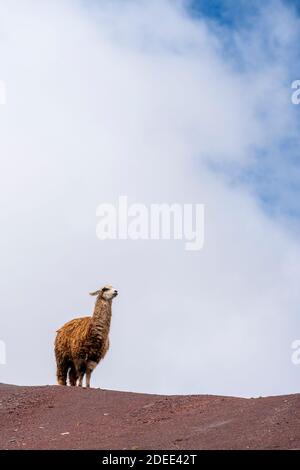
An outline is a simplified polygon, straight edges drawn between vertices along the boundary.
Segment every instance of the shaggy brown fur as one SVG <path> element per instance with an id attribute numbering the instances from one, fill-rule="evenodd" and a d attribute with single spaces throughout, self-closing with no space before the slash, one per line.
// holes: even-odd
<path id="1" fill-rule="evenodd" d="M 83 377 L 86 373 L 86 386 L 89 387 L 91 374 L 93 370 L 108 351 L 109 347 L 109 334 L 111 319 L 111 311 L 112 299 L 117 295 L 117 291 L 110 286 L 106 286 L 90 295 L 97 295 L 97 299 L 92 317 L 84 317 L 72 320 L 67 323 L 61 328 L 57 332 L 55 343 L 55 353 L 57 365 L 57 380 L 59 385 L 67 385 L 67 375 L 71 386 L 82 386 Z"/>

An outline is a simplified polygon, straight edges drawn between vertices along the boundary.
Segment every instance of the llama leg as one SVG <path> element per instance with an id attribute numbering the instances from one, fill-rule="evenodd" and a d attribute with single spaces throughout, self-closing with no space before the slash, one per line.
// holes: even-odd
<path id="1" fill-rule="evenodd" d="M 86 388 L 90 388 L 90 383 L 91 375 L 92 371 L 88 368 L 87 367 L 86 374 Z"/>
<path id="2" fill-rule="evenodd" d="M 84 376 L 86 372 L 86 364 L 85 362 L 81 362 L 77 364 L 77 368 L 78 382 L 78 386 L 81 387 L 82 387 L 83 381 Z"/>
<path id="3" fill-rule="evenodd" d="M 66 360 L 62 360 L 64 361 L 59 361 L 57 364 L 57 381 L 59 385 L 66 385 L 68 369 L 68 364 Z"/>
<path id="4" fill-rule="evenodd" d="M 90 381 L 92 372 L 97 365 L 97 363 L 93 361 L 89 360 L 87 363 L 86 376 L 86 387 L 89 388 L 90 386 Z"/>
<path id="5" fill-rule="evenodd" d="M 73 363 L 72 362 L 69 371 L 69 381 L 71 386 L 76 386 L 77 381 L 78 377 L 76 369 Z"/>
<path id="6" fill-rule="evenodd" d="M 83 381 L 83 380 L 85 373 L 84 371 L 80 371 L 79 376 L 78 386 L 81 387 L 82 387 Z"/>

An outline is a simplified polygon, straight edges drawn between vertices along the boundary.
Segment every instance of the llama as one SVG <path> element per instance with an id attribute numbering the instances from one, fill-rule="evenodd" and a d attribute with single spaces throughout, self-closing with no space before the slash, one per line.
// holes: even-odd
<path id="1" fill-rule="evenodd" d="M 102 358 L 103 359 L 109 348 L 109 333 L 112 313 L 111 309 L 112 305 L 112 299 L 119 294 L 111 285 L 106 285 L 101 289 L 89 294 L 96 297 L 97 295 L 93 316 L 74 319 L 68 322 L 57 331 L 55 342 L 55 352 L 57 367 L 57 380 L 59 385 L 66 385 L 68 375 L 70 386 L 82 386 L 84 376 L 86 373 L 86 388 L 90 387 L 91 374 Z"/>

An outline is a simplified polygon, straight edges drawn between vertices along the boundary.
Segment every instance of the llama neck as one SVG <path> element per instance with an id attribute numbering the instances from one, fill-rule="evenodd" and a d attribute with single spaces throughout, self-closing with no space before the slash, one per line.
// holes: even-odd
<path id="1" fill-rule="evenodd" d="M 92 318 L 92 328 L 99 332 L 108 334 L 110 327 L 112 311 L 111 306 L 113 301 L 104 299 L 98 298 L 95 305 L 94 312 Z"/>

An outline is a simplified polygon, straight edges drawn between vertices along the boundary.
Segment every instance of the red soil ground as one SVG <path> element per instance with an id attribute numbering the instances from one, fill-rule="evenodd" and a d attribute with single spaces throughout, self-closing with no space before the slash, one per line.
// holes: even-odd
<path id="1" fill-rule="evenodd" d="M 35 387 L 21 387 L 10 385 L 0 385 L 0 449 L 175 449 L 300 449 L 300 394 L 294 395 L 249 399 L 214 396 L 162 396 L 92 389 L 85 389 L 55 386 Z"/>

